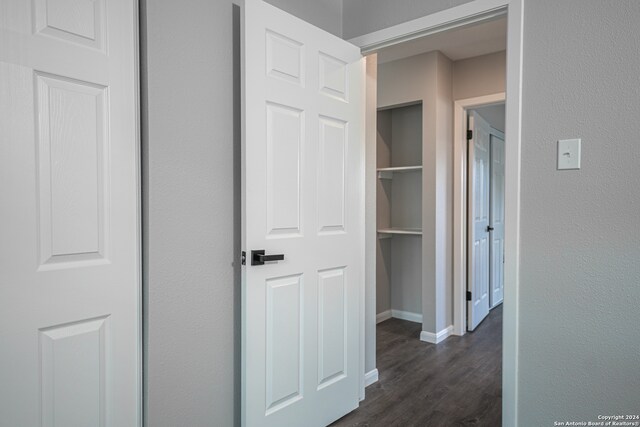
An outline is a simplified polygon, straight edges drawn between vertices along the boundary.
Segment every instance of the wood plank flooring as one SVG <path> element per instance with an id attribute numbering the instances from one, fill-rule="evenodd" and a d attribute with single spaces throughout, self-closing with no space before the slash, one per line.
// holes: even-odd
<path id="1" fill-rule="evenodd" d="M 452 336 L 436 346 L 419 340 L 421 324 L 395 319 L 390 319 L 379 324 L 377 330 L 377 364 L 380 381 L 366 388 L 366 397 L 358 409 L 333 423 L 333 427 L 371 427 L 414 426 L 418 427 L 481 426 L 499 427 L 501 422 L 502 313 L 502 305 L 493 310 L 475 331 L 462 337 Z"/>

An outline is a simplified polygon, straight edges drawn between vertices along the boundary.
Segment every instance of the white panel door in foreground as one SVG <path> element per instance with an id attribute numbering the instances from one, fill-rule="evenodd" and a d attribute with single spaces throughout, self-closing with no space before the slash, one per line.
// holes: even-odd
<path id="1" fill-rule="evenodd" d="M 242 423 L 248 427 L 325 426 L 357 407 L 360 387 L 360 320 L 363 261 L 364 68 L 359 49 L 344 41 L 261 1 L 246 1 L 244 11 L 244 59 L 243 210 L 243 250 L 247 252 L 242 284 Z"/>
<path id="2" fill-rule="evenodd" d="M 137 2 L 132 0 L 0 0 L 0 20 L 0 426 L 135 426 L 140 424 L 140 356 L 139 241 L 136 68 L 137 42 Z"/>

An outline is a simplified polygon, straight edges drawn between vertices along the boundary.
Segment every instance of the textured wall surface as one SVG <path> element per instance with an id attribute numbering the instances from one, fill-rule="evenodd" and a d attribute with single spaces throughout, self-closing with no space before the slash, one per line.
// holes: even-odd
<path id="1" fill-rule="evenodd" d="M 521 223 L 519 389 L 519 426 L 552 425 L 555 420 L 595 420 L 598 414 L 637 414 L 640 410 L 640 331 L 638 327 L 640 295 L 640 91 L 638 47 L 640 43 L 640 2 L 629 0 L 611 2 L 575 0 L 568 1 L 536 0 L 525 3 Z M 582 137 L 582 169 L 577 171 L 556 171 L 556 139 Z"/>
<path id="2" fill-rule="evenodd" d="M 457 61 L 453 62 L 453 96 L 454 100 L 464 99 L 503 92 L 505 92 L 506 74 L 506 51 L 489 54 Z"/>
<path id="3" fill-rule="evenodd" d="M 342 4 L 342 0 L 264 0 L 267 2 L 285 11 L 327 31 L 339 37 L 342 37 L 342 15 L 343 9 Z"/>
<path id="4" fill-rule="evenodd" d="M 349 39 L 411 20 L 469 2 L 472 0 L 396 0 L 392 1 L 386 0 L 343 0 L 343 35 L 345 39 Z"/>
<path id="5" fill-rule="evenodd" d="M 191 0 L 184 2 L 142 0 L 146 28 L 142 29 L 142 54 L 147 66 L 143 71 L 143 116 L 144 196 L 144 241 L 145 345 L 146 425 L 151 426 L 230 426 L 234 424 L 234 402 L 238 396 L 237 384 L 234 380 L 238 359 L 234 352 L 237 337 L 234 324 L 238 288 L 234 282 L 234 151 L 232 3 L 228 1 Z"/>

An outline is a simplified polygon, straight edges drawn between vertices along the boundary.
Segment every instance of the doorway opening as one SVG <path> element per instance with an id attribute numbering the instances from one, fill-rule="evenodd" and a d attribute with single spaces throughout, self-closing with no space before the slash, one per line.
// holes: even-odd
<path id="1" fill-rule="evenodd" d="M 467 257 L 468 261 L 466 298 L 467 302 L 467 331 L 473 331 L 489 315 L 489 311 L 495 308 L 503 302 L 504 288 L 504 201 L 505 139 L 504 132 L 505 104 L 477 106 L 466 111 L 467 125 L 467 223 Z"/>
<path id="2" fill-rule="evenodd" d="M 507 16 L 502 15 L 377 50 L 376 55 L 367 57 L 367 63 L 375 62 L 376 91 L 375 96 L 375 177 L 376 213 L 375 290 L 377 346 L 377 375 L 388 391 L 398 376 L 420 376 L 417 372 L 399 372 L 396 367 L 428 359 L 429 348 L 456 353 L 456 347 L 491 335 L 496 352 L 489 357 L 497 368 L 490 382 L 497 387 L 491 405 L 493 421 L 501 419 L 502 291 L 504 284 L 504 169 L 490 168 L 492 160 L 505 165 L 504 144 L 505 118 Z M 477 256 L 466 253 L 469 249 L 467 222 L 472 216 L 467 197 L 475 194 L 472 157 L 467 158 L 469 145 L 474 139 L 467 140 L 468 116 L 477 116 L 476 124 L 487 123 L 487 156 L 480 175 L 482 190 L 480 194 L 487 217 L 484 259 L 466 265 Z M 467 309 L 468 279 L 481 261 L 486 261 L 479 270 L 486 279 L 482 284 L 488 309 L 467 326 L 473 307 Z M 368 405 L 365 399 L 358 411 L 350 416 L 364 422 Z M 424 373 L 431 378 L 456 375 L 454 371 L 431 372 L 425 367 Z M 374 386 L 370 393 L 378 401 L 379 389 Z M 459 338 L 475 329 L 474 336 Z M 500 246 L 492 250 L 492 239 Z M 474 346 L 467 346 L 470 353 L 475 351 Z M 373 146 L 373 141 L 369 140 L 367 150 Z M 392 351 L 402 345 L 403 351 Z M 488 230 L 489 225 L 500 230 Z M 451 403 L 456 399 L 451 392 Z"/>
<path id="3" fill-rule="evenodd" d="M 504 170 L 490 169 L 492 159 L 505 166 L 503 150 L 498 150 L 498 141 L 505 141 L 506 35 L 508 18 L 502 16 L 382 49 L 367 61 L 375 61 L 376 73 L 375 119 L 376 133 L 368 148 L 375 149 L 376 250 L 375 267 L 376 289 L 376 324 L 392 317 L 423 324 L 419 339 L 436 345 L 452 335 L 463 335 L 474 326 L 467 328 L 467 293 L 474 266 L 482 264 L 467 255 L 474 243 L 469 240 L 470 196 L 482 201 L 481 212 L 489 222 L 491 197 L 498 194 L 493 215 L 500 224 L 500 246 L 494 253 L 503 253 Z M 496 289 L 492 296 L 483 288 L 488 310 L 502 302 L 503 272 L 487 264 L 493 257 L 488 238 L 482 254 L 488 261 L 478 269 L 488 285 L 490 274 L 496 273 Z M 473 168 L 473 139 L 468 125 L 474 126 L 474 116 L 481 140 L 487 156 L 480 159 L 480 167 Z M 484 233 L 492 232 L 488 228 L 493 224 L 485 224 Z M 503 181 L 492 189 L 491 182 Z M 490 170 L 497 172 L 495 177 L 490 176 Z M 489 146 L 497 147 L 492 154 Z"/>

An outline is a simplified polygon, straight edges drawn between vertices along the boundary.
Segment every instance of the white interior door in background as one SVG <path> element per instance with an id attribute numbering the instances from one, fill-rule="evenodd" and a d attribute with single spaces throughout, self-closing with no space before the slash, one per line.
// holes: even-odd
<path id="1" fill-rule="evenodd" d="M 504 286 L 504 198 L 505 184 L 504 180 L 505 172 L 505 165 L 504 160 L 505 150 L 504 133 L 492 128 L 490 136 L 491 158 L 491 169 L 490 174 L 491 178 L 490 205 L 490 223 L 491 227 L 490 236 L 491 245 L 490 254 L 490 304 L 492 308 L 503 302 Z"/>
<path id="2" fill-rule="evenodd" d="M 131 0 L 54 1 L 50 0 L 0 0 L 0 426 L 140 426 L 140 287 L 139 250 L 137 90 L 137 1 Z"/>
<path id="3" fill-rule="evenodd" d="M 467 329 L 472 332 L 488 314 L 490 306 L 489 295 L 489 218 L 490 164 L 490 126 L 482 117 L 475 112 L 470 112 L 468 129 L 473 133 L 468 142 L 468 162 L 469 168 L 468 175 L 469 179 L 468 190 L 468 216 L 469 220 L 468 231 L 468 290 Z"/>
<path id="4" fill-rule="evenodd" d="M 243 249 L 246 253 L 246 264 L 243 268 L 242 297 L 242 423 L 248 427 L 325 426 L 358 406 L 360 386 L 360 291 L 363 287 L 364 161 L 364 62 L 357 47 L 259 0 L 247 0 L 244 9 L 243 70 L 244 74 L 243 193 Z M 262 258 L 254 250 L 264 250 L 267 256 L 282 254 L 284 259 L 257 265 Z"/>

